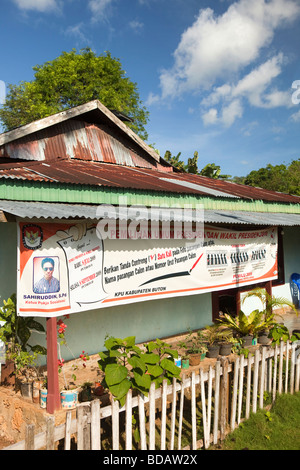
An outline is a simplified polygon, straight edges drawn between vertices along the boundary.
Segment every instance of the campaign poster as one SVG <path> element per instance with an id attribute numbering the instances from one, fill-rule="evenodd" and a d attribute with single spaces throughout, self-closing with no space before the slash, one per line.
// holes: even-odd
<path id="1" fill-rule="evenodd" d="M 95 224 L 62 224 L 42 223 L 32 224 L 20 222 L 19 227 L 17 304 L 19 316 L 56 316 L 106 307 L 156 299 L 197 294 L 257 283 L 277 278 L 277 227 L 248 231 L 236 231 L 205 226 L 202 236 L 191 240 L 171 238 L 102 238 Z"/>

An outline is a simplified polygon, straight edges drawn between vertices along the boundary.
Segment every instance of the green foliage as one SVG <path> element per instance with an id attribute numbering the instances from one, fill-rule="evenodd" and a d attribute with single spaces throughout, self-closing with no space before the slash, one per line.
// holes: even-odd
<path id="1" fill-rule="evenodd" d="M 202 330 L 198 330 L 195 335 L 192 330 L 189 330 L 189 332 L 184 341 L 179 344 L 182 347 L 186 349 L 188 354 L 202 354 L 207 352 L 207 346 L 206 348 L 205 340 L 202 333 Z"/>
<path id="2" fill-rule="evenodd" d="M 256 187 L 260 187 L 269 190 L 277 191 L 290 194 L 300 195 L 300 159 L 292 161 L 288 166 L 283 164 L 272 166 L 274 165 L 268 164 L 265 168 L 261 168 L 258 170 L 254 170 L 249 173 L 244 180 L 244 184 Z"/>
<path id="3" fill-rule="evenodd" d="M 41 65 L 33 67 L 35 80 L 28 82 L 23 81 L 18 85 L 9 85 L 5 103 L 0 110 L 0 118 L 6 131 L 33 121 L 82 104 L 92 100 L 98 99 L 109 109 L 124 113 L 132 118 L 134 122 L 128 125 L 144 139 L 148 137 L 144 127 L 148 120 L 148 112 L 142 104 L 138 94 L 137 85 L 128 78 L 118 58 L 113 58 L 109 52 L 98 56 L 88 47 L 77 52 L 75 48 L 68 52 L 64 52 L 58 57 Z"/>
<path id="4" fill-rule="evenodd" d="M 272 340 L 272 345 L 280 344 L 281 341 L 286 342 L 290 341 L 291 342 L 297 341 L 300 340 L 300 334 L 298 333 L 291 334 L 286 326 L 282 324 L 274 324 L 270 330 L 269 332 L 269 336 Z"/>
<path id="5" fill-rule="evenodd" d="M 129 389 L 137 390 L 145 395 L 148 394 L 152 382 L 154 382 L 157 388 L 165 378 L 169 384 L 172 382 L 173 377 L 179 378 L 180 370 L 174 363 L 174 358 L 178 357 L 178 353 L 174 350 L 166 343 L 158 339 L 147 344 L 145 344 L 143 349 L 135 345 L 135 337 L 117 338 L 110 336 L 105 342 L 106 351 L 100 352 L 99 368 L 105 373 L 104 384 L 110 391 L 114 398 L 120 402 L 121 406 L 125 404 L 126 395 Z"/>
<path id="6" fill-rule="evenodd" d="M 176 156 L 172 156 L 171 151 L 167 150 L 164 155 L 164 159 L 179 170 L 179 171 L 204 176 L 211 178 L 218 179 L 228 179 L 230 175 L 222 175 L 220 166 L 216 165 L 213 163 L 208 164 L 201 170 L 198 169 L 198 153 L 199 152 L 195 151 L 193 157 L 188 159 L 186 164 L 181 160 L 179 159 L 181 155 L 180 151 Z"/>
<path id="7" fill-rule="evenodd" d="M 21 317 L 17 315 L 16 308 L 16 297 L 14 293 L 7 301 L 3 300 L 3 306 L 0 310 L 0 320 L 5 322 L 0 329 L 0 339 L 9 347 L 9 351 L 13 354 L 19 351 L 27 352 L 29 348 L 33 353 L 45 355 L 46 353 L 46 349 L 39 345 L 35 345 L 31 346 L 28 342 L 31 336 L 31 329 L 40 332 L 45 332 L 43 325 L 38 322 L 32 317 Z"/>
<path id="8" fill-rule="evenodd" d="M 256 336 L 260 331 L 273 329 L 278 327 L 278 323 L 273 312 L 273 308 L 276 307 L 289 306 L 296 314 L 297 312 L 294 305 L 286 299 L 269 295 L 265 289 L 259 288 L 255 288 L 244 297 L 243 302 L 248 298 L 255 297 L 259 299 L 262 303 L 263 308 L 260 310 L 256 309 L 247 315 L 241 310 L 236 317 L 226 314 L 222 315 L 218 321 L 221 325 L 234 331 L 242 336 L 248 335 L 250 334 Z"/>

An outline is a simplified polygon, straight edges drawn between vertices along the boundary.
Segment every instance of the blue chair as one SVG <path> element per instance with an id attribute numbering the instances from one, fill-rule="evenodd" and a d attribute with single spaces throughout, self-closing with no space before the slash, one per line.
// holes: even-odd
<path id="1" fill-rule="evenodd" d="M 296 273 L 293 273 L 290 278 L 290 284 L 292 300 L 296 307 L 299 307 L 299 302 L 300 282 L 300 274 Z"/>

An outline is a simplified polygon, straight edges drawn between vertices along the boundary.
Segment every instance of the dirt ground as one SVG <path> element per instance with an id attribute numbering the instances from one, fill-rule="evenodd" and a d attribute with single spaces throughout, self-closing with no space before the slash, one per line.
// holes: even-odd
<path id="1" fill-rule="evenodd" d="M 29 399 L 23 397 L 20 392 L 15 390 L 12 386 L 0 386 L 0 449 L 25 438 L 25 430 L 27 424 L 35 424 L 35 433 L 41 432 L 44 428 L 47 411 L 40 407 L 40 403 L 34 403 Z M 86 382 L 91 382 L 93 389 L 93 397 L 96 397 L 94 388 L 96 382 L 101 382 L 103 375 L 98 366 L 99 354 L 94 354 L 85 362 L 86 368 L 82 367 L 82 360 L 78 359 L 66 363 L 63 367 L 67 378 L 71 377 L 73 373 L 76 375 L 76 385 L 79 386 Z M 294 329 L 300 329 L 300 315 L 297 316 L 292 313 L 287 312 L 282 314 L 280 321 L 283 321 L 290 331 Z M 178 343 L 184 339 L 186 335 L 185 334 L 162 339 L 175 349 L 178 349 Z M 64 423 L 66 411 L 62 410 L 55 411 L 55 420 L 56 424 Z M 217 359 L 206 358 L 201 363 L 201 368 L 208 370 L 210 365 L 214 365 Z M 188 377 L 194 370 L 199 370 L 199 366 L 191 367 L 181 371 Z M 60 389 L 64 389 L 64 381 L 61 373 L 59 376 Z M 98 397 L 101 401 L 103 405 L 108 404 L 107 396 Z M 234 357 L 233 353 L 228 358 L 230 362 Z M 255 345 L 251 348 L 256 349 Z"/>

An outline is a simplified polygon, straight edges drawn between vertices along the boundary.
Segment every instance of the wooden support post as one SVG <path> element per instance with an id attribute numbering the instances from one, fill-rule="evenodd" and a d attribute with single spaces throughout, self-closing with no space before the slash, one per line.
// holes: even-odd
<path id="1" fill-rule="evenodd" d="M 60 408 L 60 395 L 59 391 L 58 370 L 57 342 L 56 317 L 51 318 L 47 318 L 46 324 L 47 326 L 47 383 L 48 387 L 47 400 L 47 412 L 52 414 Z"/>

